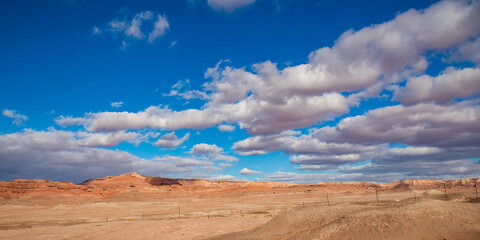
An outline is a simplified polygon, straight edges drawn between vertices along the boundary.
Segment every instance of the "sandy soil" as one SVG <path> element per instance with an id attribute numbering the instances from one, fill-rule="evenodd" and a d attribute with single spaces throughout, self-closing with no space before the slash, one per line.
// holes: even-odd
<path id="1" fill-rule="evenodd" d="M 375 190 L 367 187 L 306 185 L 286 186 L 269 186 L 231 187 L 194 187 L 174 188 L 166 187 L 162 190 L 146 190 L 136 189 L 125 191 L 109 196 L 71 195 L 54 194 L 28 195 L 0 199 L 0 239 L 203 239 L 213 237 L 213 239 L 480 239 L 480 206 L 473 187 L 452 187 L 448 189 L 448 202 L 444 198 L 444 193 L 441 188 L 429 189 L 386 190 L 378 192 L 378 203 Z"/>
<path id="2" fill-rule="evenodd" d="M 148 221 L 125 221 L 78 224 L 67 226 L 58 225 L 52 226 L 40 226 L 29 228 L 4 230 L 0 232 L 0 239 L 80 239 L 204 239 L 204 238 L 230 232 L 247 230 L 265 223 L 271 218 L 268 217 L 228 217 L 224 218 L 198 219 L 179 219 Z"/>
<path id="3" fill-rule="evenodd" d="M 448 202 L 437 200 L 430 200 L 420 202 L 404 204 L 372 205 L 361 205 L 353 204 L 345 205 L 297 208 L 289 210 L 276 217 L 267 223 L 252 230 L 228 234 L 210 238 L 211 240 L 232 239 L 365 239 L 480 239 L 480 208 L 478 203 L 470 203 Z"/>

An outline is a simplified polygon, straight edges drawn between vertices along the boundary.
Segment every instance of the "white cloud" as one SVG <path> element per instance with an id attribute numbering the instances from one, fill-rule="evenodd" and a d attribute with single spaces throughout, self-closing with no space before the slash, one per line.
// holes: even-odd
<path id="1" fill-rule="evenodd" d="M 148 42 L 153 43 L 155 40 L 156 39 L 163 36 L 170 27 L 169 23 L 165 15 L 161 15 L 159 14 L 157 18 L 157 20 L 154 24 L 154 29 L 149 35 Z M 169 46 L 172 47 L 172 45 Z M 176 40 L 175 43 L 176 45 Z"/>
<path id="2" fill-rule="evenodd" d="M 125 34 L 128 36 L 135 37 L 133 38 L 141 39 L 145 37 L 145 36 L 140 28 L 142 24 L 142 22 L 146 20 L 150 20 L 153 16 L 153 13 L 150 11 L 146 11 L 139 13 L 134 16 L 130 24 L 125 31 Z"/>
<path id="3" fill-rule="evenodd" d="M 320 182 L 358 182 L 362 181 L 373 182 L 390 182 L 408 179 L 435 179 L 442 180 L 447 179 L 470 178 L 478 177 L 480 170 L 480 164 L 467 160 L 452 160 L 454 161 L 428 162 L 419 161 L 415 162 L 385 163 L 380 164 L 370 163 L 358 166 L 342 166 L 332 171 L 325 173 L 307 173 L 285 172 L 277 172 L 270 174 L 264 174 L 264 178 L 259 180 L 286 182 L 305 183 L 314 184 Z"/>
<path id="4" fill-rule="evenodd" d="M 190 154 L 195 155 L 207 155 L 209 156 L 205 156 L 210 160 L 215 161 L 236 162 L 238 161 L 238 157 L 223 154 L 223 148 L 219 147 L 218 146 L 214 144 L 209 145 L 211 144 L 200 143 L 193 146 L 190 151 Z"/>
<path id="5" fill-rule="evenodd" d="M 193 158 L 180 157 L 176 156 L 172 156 L 166 155 L 166 156 L 154 158 L 155 161 L 166 162 L 174 162 L 176 166 L 184 167 L 189 166 L 199 166 L 212 165 L 213 163 L 208 161 L 204 161 Z"/>
<path id="6" fill-rule="evenodd" d="M 106 133 L 95 133 L 83 132 L 81 131 L 76 133 L 76 137 L 78 138 L 78 146 L 97 147 L 112 147 L 126 141 L 133 143 L 138 144 L 146 137 L 141 134 L 136 132 L 130 132 L 122 131 Z"/>
<path id="7" fill-rule="evenodd" d="M 398 142 L 410 145 L 457 146 L 470 146 L 480 140 L 480 128 L 477 123 L 480 121 L 480 106 L 478 106 L 477 101 L 462 101 L 464 102 L 454 103 L 447 105 L 440 105 L 432 103 L 423 103 L 411 106 L 405 106 L 399 105 L 380 108 L 370 111 L 363 115 L 352 117 L 348 117 L 341 120 L 336 127 L 326 127 L 316 130 L 313 134 L 319 139 L 327 141 L 356 143 L 360 144 L 375 143 L 393 143 Z"/>
<path id="8" fill-rule="evenodd" d="M 403 148 L 389 148 L 388 151 L 392 154 L 401 156 L 410 155 L 417 156 L 426 155 L 440 153 L 443 151 L 439 148 L 431 147 L 405 147 Z"/>
<path id="9" fill-rule="evenodd" d="M 204 100 L 209 98 L 208 94 L 204 92 L 196 90 L 188 90 L 180 91 L 184 88 L 189 88 L 189 79 L 184 79 L 186 80 L 180 80 L 172 86 L 170 91 L 168 94 L 162 93 L 163 96 L 178 96 L 184 99 L 199 99 Z"/>
<path id="10" fill-rule="evenodd" d="M 163 135 L 159 138 L 153 145 L 160 147 L 167 148 L 175 148 L 181 145 L 190 137 L 190 133 L 186 133 L 183 137 L 179 139 L 175 134 L 174 132 Z"/>
<path id="11" fill-rule="evenodd" d="M 271 181 L 285 182 L 306 183 L 316 183 L 322 181 L 333 181 L 336 179 L 330 174 L 305 174 L 289 172 L 274 172 L 276 173 L 268 174 L 264 174 L 264 179 L 262 180 Z"/>
<path id="12" fill-rule="evenodd" d="M 214 144 L 209 145 L 211 144 L 200 143 L 193 146 L 190 152 L 191 154 L 196 155 L 204 155 L 217 154 L 223 151 L 223 149 L 222 148 L 217 146 Z"/>
<path id="13" fill-rule="evenodd" d="M 326 119 L 333 115 L 347 112 L 346 99 L 340 94 L 332 93 L 308 98 L 293 97 L 286 102 L 269 104 L 252 98 L 248 98 L 241 102 L 234 104 L 226 104 L 218 106 L 205 108 L 201 110 L 191 109 L 180 111 L 173 111 L 167 108 L 161 108 L 154 106 L 148 108 L 143 111 L 137 113 L 123 112 L 105 112 L 86 114 L 83 123 L 89 131 L 115 131 L 127 129 L 158 128 L 170 130 L 185 129 L 203 129 L 210 126 L 214 126 L 223 122 L 233 122 L 238 121 L 240 126 L 255 134 L 265 134 L 293 128 L 308 126 L 317 122 L 322 119 Z M 64 125 L 71 122 L 72 118 L 62 117 L 56 120 Z"/>
<path id="14" fill-rule="evenodd" d="M 232 125 L 229 125 L 224 124 L 220 125 L 217 127 L 220 131 L 225 132 L 232 132 L 234 131 L 236 127 Z"/>
<path id="15" fill-rule="evenodd" d="M 473 62 L 478 66 L 480 63 L 480 37 L 478 37 L 474 40 L 470 41 L 468 41 L 460 45 L 456 51 L 457 52 L 453 52 L 453 54 L 452 59 L 461 61 L 468 60 Z"/>
<path id="16" fill-rule="evenodd" d="M 323 154 L 340 155 L 356 153 L 368 153 L 376 150 L 376 146 L 367 146 L 359 144 L 343 143 L 331 142 L 319 139 L 312 134 L 306 135 L 299 135 L 299 132 L 287 131 L 276 135 L 258 136 L 251 137 L 241 141 L 235 142 L 233 146 L 234 150 L 243 155 L 248 155 L 263 154 L 282 150 L 288 154 L 300 154 L 304 155 L 309 154 Z"/>
<path id="17" fill-rule="evenodd" d="M 6 117 L 13 118 L 14 120 L 12 123 L 18 126 L 24 125 L 23 124 L 23 122 L 29 119 L 28 118 L 28 117 L 19 113 L 15 110 L 4 109 L 2 112 L 2 115 Z"/>
<path id="18" fill-rule="evenodd" d="M 171 27 L 165 15 L 158 14 L 152 11 L 144 11 L 136 14 L 129 20 L 124 16 L 119 17 L 109 22 L 105 28 L 95 26 L 93 29 L 93 35 L 99 35 L 109 33 L 121 38 L 121 44 L 120 49 L 124 50 L 135 40 L 145 40 L 151 44 L 157 39 L 165 35 L 167 30 Z"/>
<path id="19" fill-rule="evenodd" d="M 224 168 L 234 166 L 230 163 L 219 163 L 218 166 Z"/>
<path id="20" fill-rule="evenodd" d="M 93 32 L 92 30 L 93 35 L 98 35 L 102 33 L 102 32 L 99 28 L 95 26 L 94 28 L 93 26 Z"/>
<path id="21" fill-rule="evenodd" d="M 56 124 L 63 127 L 79 125 L 81 125 L 86 122 L 84 118 L 68 116 L 66 116 L 66 117 L 62 115 L 60 116 L 54 120 Z"/>
<path id="22" fill-rule="evenodd" d="M 208 4 L 213 10 L 218 11 L 223 11 L 229 13 L 230 13 L 236 10 L 247 6 L 254 3 L 257 0 L 208 0 L 207 2 Z"/>
<path id="23" fill-rule="evenodd" d="M 304 182 L 318 180 L 353 181 L 389 181 L 403 179 L 432 178 L 444 177 L 457 178 L 476 175 L 480 172 L 478 161 L 468 159 L 477 159 L 479 155 L 480 129 L 477 123 L 480 119 L 480 109 L 477 101 L 465 101 L 446 105 L 440 105 L 432 103 L 424 103 L 411 106 L 398 105 L 375 109 L 359 116 L 344 118 L 335 126 L 316 129 L 310 129 L 308 134 L 303 135 L 298 132 L 290 131 L 279 134 L 264 136 L 256 136 L 234 143 L 233 149 L 241 154 L 264 153 L 280 151 L 295 155 L 290 157 L 291 163 L 299 165 L 298 170 L 309 171 L 319 171 L 330 170 L 331 173 L 324 175 L 305 175 L 293 173 L 266 176 L 267 180 L 279 180 Z M 367 163 L 360 166 L 352 166 L 348 164 Z M 404 146 L 396 147 L 389 145 L 398 143 Z M 379 178 L 375 179 L 376 174 Z"/>
<path id="24" fill-rule="evenodd" d="M 109 175 L 117 175 L 134 171 L 153 176 L 169 176 L 174 173 L 186 174 L 196 171 L 197 167 L 212 165 L 212 162 L 191 159 L 168 157 L 161 157 L 154 159 L 143 159 L 123 151 L 83 146 L 82 139 L 78 139 L 74 132 L 66 131 L 59 131 L 51 128 L 47 131 L 38 131 L 27 129 L 22 132 L 0 135 L 0 173 L 2 180 L 10 180 L 27 176 L 31 178 L 39 178 L 62 181 L 67 180 L 80 182 L 90 178 L 101 177 Z"/>
<path id="25" fill-rule="evenodd" d="M 243 181 L 247 180 L 243 178 L 239 178 L 231 175 L 214 175 L 216 176 L 208 177 L 208 180 L 217 181 Z"/>
<path id="26" fill-rule="evenodd" d="M 238 158 L 234 156 L 225 155 L 217 153 L 210 156 L 209 159 L 210 159 L 214 161 L 220 161 L 233 162 L 237 162 L 238 160 Z"/>
<path id="27" fill-rule="evenodd" d="M 260 171 L 256 171 L 245 168 L 241 169 L 239 173 L 243 175 L 253 175 L 262 174 L 262 172 Z"/>
<path id="28" fill-rule="evenodd" d="M 108 31 L 115 33 L 122 32 L 126 30 L 128 28 L 128 24 L 124 21 L 120 21 L 117 19 L 115 19 L 108 23 L 109 29 L 108 27 Z"/>
<path id="29" fill-rule="evenodd" d="M 290 159 L 291 163 L 298 164 L 336 164 L 355 163 L 363 160 L 367 160 L 369 158 L 365 159 L 360 155 L 361 154 L 355 153 L 354 154 L 332 155 L 325 154 L 319 155 L 299 155 L 291 156 Z"/>
<path id="30" fill-rule="evenodd" d="M 352 175 L 358 175 L 357 179 L 361 179 L 361 178 L 378 182 L 394 181 L 401 179 L 448 179 L 478 177 L 478 173 L 480 172 L 480 163 L 469 160 L 430 161 L 423 161 L 412 161 L 390 162 L 386 161 L 382 162 L 374 162 L 359 166 L 351 167 L 347 166 L 343 166 L 338 169 L 340 174 L 345 176 Z M 375 180 L 376 176 L 379 179 Z"/>
<path id="31" fill-rule="evenodd" d="M 405 87 L 398 88 L 394 94 L 394 100 L 398 100 L 405 104 L 415 104 L 423 102 L 433 101 L 442 103 L 458 98 L 463 98 L 480 93 L 480 69 L 476 68 L 470 68 L 458 69 L 448 68 L 438 76 L 434 77 L 427 75 L 423 75 L 416 77 L 409 78 Z"/>
<path id="32" fill-rule="evenodd" d="M 269 61 L 241 68 L 224 66 L 227 61 L 221 61 L 213 67 L 206 70 L 205 77 L 212 79 L 199 90 L 189 90 L 188 79 L 173 85 L 169 93 L 163 95 L 207 100 L 201 108 L 175 111 L 167 107 L 153 106 L 137 112 L 109 112 L 87 113 L 82 118 L 66 117 L 61 116 L 55 120 L 61 126 L 82 125 L 90 132 L 113 132 L 149 128 L 170 130 L 185 129 L 201 129 L 218 126 L 219 130 L 231 130 L 236 125 L 254 136 L 234 143 L 233 150 L 242 155 L 254 155 L 280 151 L 291 156 L 290 161 L 298 166 L 298 170 L 315 171 L 330 169 L 332 173 L 311 175 L 281 172 L 265 176 L 266 179 L 291 179 L 302 182 L 312 181 L 316 179 L 348 180 L 373 179 L 377 181 L 393 179 L 432 176 L 428 169 L 446 176 L 458 176 L 478 173 L 478 164 L 466 159 L 479 158 L 478 148 L 480 140 L 478 93 L 480 89 L 478 67 L 448 68 L 437 76 L 425 75 L 431 56 L 438 53 L 450 61 L 468 60 L 477 63 L 478 35 L 480 31 L 480 1 L 441 1 L 424 10 L 411 10 L 397 15 L 393 20 L 360 29 L 347 31 L 340 36 L 332 47 L 324 47 L 310 53 L 305 63 L 281 68 Z M 362 115 L 344 118 L 335 126 L 310 129 L 307 135 L 293 130 L 308 127 L 343 115 L 366 99 L 379 96 L 385 89 L 392 90 L 395 100 L 399 100 L 403 105 L 382 107 L 369 111 Z M 236 157 L 223 155 L 223 149 L 215 145 L 199 144 L 192 148 L 191 153 L 210 155 L 201 157 L 210 160 L 237 161 Z M 110 22 L 109 32 L 123 34 L 134 25 L 139 27 L 131 29 L 131 38 L 136 37 L 134 29 L 142 32 L 143 24 L 117 20 Z"/>
<path id="33" fill-rule="evenodd" d="M 350 107 L 358 104 L 361 99 L 377 96 L 386 86 L 423 73 L 428 66 L 426 55 L 429 52 L 444 51 L 460 44 L 477 35 L 480 30 L 479 2 L 457 1 L 441 1 L 424 10 L 411 10 L 400 14 L 393 20 L 361 29 L 357 31 L 350 30 L 341 35 L 332 47 L 323 47 L 311 53 L 307 63 L 280 69 L 273 63 L 268 61 L 252 65 L 253 71 L 249 72 L 244 68 L 220 67 L 220 62 L 213 68 L 207 70 L 205 76 L 213 79 L 204 85 L 204 91 L 172 92 L 168 95 L 177 95 L 187 98 L 200 98 L 209 100 L 201 109 L 190 109 L 179 111 L 153 106 L 137 113 L 125 112 L 121 113 L 103 112 L 86 115 L 84 123 L 89 131 L 115 131 L 128 129 L 157 128 L 170 130 L 185 129 L 201 129 L 222 124 L 237 124 L 241 128 L 254 135 L 279 133 L 286 130 L 302 128 L 343 115 L 348 112 Z"/>
<path id="34" fill-rule="evenodd" d="M 113 102 L 111 103 L 111 107 L 118 108 L 122 107 L 123 103 L 124 102 L 121 101 L 117 102 Z"/>

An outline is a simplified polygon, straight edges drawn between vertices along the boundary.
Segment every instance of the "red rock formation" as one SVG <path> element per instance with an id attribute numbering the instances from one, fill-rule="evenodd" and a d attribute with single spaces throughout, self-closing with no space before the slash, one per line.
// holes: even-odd
<path id="1" fill-rule="evenodd" d="M 384 191 L 409 191 L 413 189 L 423 189 L 442 188 L 444 184 L 449 188 L 456 187 L 471 187 L 480 182 L 478 178 L 449 180 L 444 181 L 440 180 L 408 180 L 386 183 L 350 182 L 346 183 L 338 182 L 320 182 L 316 185 L 269 182 L 243 181 L 212 181 L 201 179 L 175 179 L 159 177 L 151 177 L 133 172 L 124 174 L 119 176 L 109 176 L 102 178 L 90 179 L 79 185 L 68 182 L 54 182 L 46 180 L 36 179 L 17 179 L 13 181 L 5 182 L 0 182 L 0 197 L 7 198 L 17 197 L 52 196 L 92 196 L 96 197 L 100 196 L 105 197 L 112 196 L 122 192 L 136 192 L 140 191 L 145 192 L 190 192 L 194 191 L 224 193 L 235 191 L 250 191 L 270 189 L 282 189 L 286 191 L 291 188 L 299 189 L 303 189 L 319 187 L 326 190 L 345 191 L 351 192 L 378 189 Z"/>

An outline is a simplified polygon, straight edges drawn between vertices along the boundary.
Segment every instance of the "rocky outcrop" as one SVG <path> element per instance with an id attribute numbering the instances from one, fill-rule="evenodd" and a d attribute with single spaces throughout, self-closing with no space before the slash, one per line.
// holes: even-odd
<path id="1" fill-rule="evenodd" d="M 74 184 L 70 182 L 53 182 L 48 180 L 36 179 L 17 179 L 13 181 L 4 182 L 0 182 L 0 197 L 7 198 L 33 196 L 44 196 L 48 197 L 57 196 L 85 196 L 108 197 L 124 192 L 161 192 L 165 193 L 172 192 L 192 192 L 199 191 L 203 192 L 207 191 L 212 192 L 253 191 L 263 189 L 285 189 L 293 187 L 298 188 L 306 188 L 319 187 L 327 190 L 331 190 L 351 192 L 378 189 L 384 191 L 407 191 L 419 189 L 429 189 L 442 188 L 444 184 L 449 188 L 456 187 L 472 187 L 480 182 L 478 178 L 449 180 L 407 180 L 388 183 L 352 182 L 345 183 L 339 182 L 320 182 L 316 185 L 270 182 L 248 181 L 212 181 L 201 179 L 178 179 L 158 177 L 151 177 L 133 172 L 117 176 L 109 176 L 101 178 L 89 179 L 79 185 Z"/>
<path id="2" fill-rule="evenodd" d="M 70 182 L 53 182 L 48 180 L 38 179 L 15 179 L 17 180 L 6 182 L 0 182 L 0 196 L 5 198 L 16 197 L 20 197 L 28 195 L 35 196 L 45 196 L 50 194 L 73 195 L 86 195 L 90 194 L 89 190 L 86 186 L 78 185 L 74 184 Z"/>

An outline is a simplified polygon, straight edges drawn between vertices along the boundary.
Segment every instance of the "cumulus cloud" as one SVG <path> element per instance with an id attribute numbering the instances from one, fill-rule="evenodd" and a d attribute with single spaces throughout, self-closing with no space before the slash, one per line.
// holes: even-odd
<path id="1" fill-rule="evenodd" d="M 167 148 L 175 148 L 181 145 L 190 137 L 190 133 L 186 133 L 183 137 L 179 139 L 175 134 L 174 132 L 163 135 L 159 138 L 153 145 L 160 147 Z"/>
<path id="2" fill-rule="evenodd" d="M 478 172 L 480 172 L 480 163 L 469 160 L 453 160 L 451 161 L 433 161 L 429 162 L 421 161 L 417 161 L 411 162 L 407 161 L 403 161 L 399 163 L 384 163 L 378 164 L 373 162 L 358 166 L 342 166 L 334 170 L 323 173 L 307 173 L 285 172 L 277 172 L 270 174 L 264 174 L 264 178 L 259 180 L 287 182 L 305 183 L 314 184 L 320 182 L 346 182 L 350 181 L 357 182 L 361 181 L 376 182 L 389 182 L 408 179 L 438 179 L 438 180 L 462 178 L 473 178 L 478 177 Z"/>
<path id="3" fill-rule="evenodd" d="M 38 131 L 27 129 L 22 132 L 0 135 L 0 173 L 2 180 L 10 180 L 27 176 L 31 178 L 40 178 L 54 180 L 70 180 L 78 183 L 90 178 L 121 174 L 134 171 L 154 176 L 170 176 L 174 173 L 186 174 L 196 170 L 200 166 L 208 166 L 212 162 L 191 159 L 177 158 L 168 156 L 151 159 L 140 158 L 124 151 L 90 147 L 84 145 L 82 139 L 78 139 L 75 133 L 70 131 L 59 131 L 51 128 L 47 131 Z"/>
<path id="4" fill-rule="evenodd" d="M 220 161 L 233 162 L 237 162 L 238 160 L 238 158 L 234 156 L 225 155 L 221 154 L 213 154 L 208 158 L 214 161 Z"/>
<path id="5" fill-rule="evenodd" d="M 85 124 L 85 119 L 80 117 L 64 116 L 62 115 L 60 116 L 54 120 L 56 124 L 63 127 L 71 126 L 82 125 L 84 122 Z"/>
<path id="6" fill-rule="evenodd" d="M 156 39 L 160 38 L 165 35 L 170 26 L 170 25 L 165 15 L 159 14 L 152 11 L 144 11 L 136 14 L 129 20 L 126 16 L 121 16 L 111 21 L 103 28 L 95 26 L 93 29 L 93 35 L 99 35 L 109 33 L 120 37 L 121 41 L 120 49 L 126 49 L 132 40 L 147 40 L 148 43 L 154 43 Z"/>
<path id="7" fill-rule="evenodd" d="M 138 144 L 146 137 L 142 134 L 135 132 L 130 132 L 122 131 L 106 133 L 92 133 L 80 131 L 75 134 L 78 139 L 78 146 L 97 147 L 112 147 L 126 141 L 136 144 Z"/>
<path id="8" fill-rule="evenodd" d="M 279 68 L 276 63 L 267 61 L 240 68 L 228 66 L 228 61 L 220 61 L 213 67 L 206 70 L 204 77 L 210 79 L 201 90 L 189 90 L 187 80 L 174 84 L 167 96 L 207 100 L 200 109 L 173 110 L 165 106 L 152 106 L 137 112 L 107 112 L 87 113 L 82 118 L 61 116 L 55 120 L 61 126 L 81 125 L 90 132 L 106 134 L 135 129 L 161 129 L 173 131 L 180 129 L 203 129 L 217 126 L 220 131 L 234 130 L 233 125 L 245 130 L 253 136 L 233 144 L 233 150 L 242 155 L 256 155 L 280 151 L 291 156 L 290 160 L 300 171 L 332 171 L 324 174 L 304 174 L 279 172 L 265 175 L 265 179 L 291 180 L 305 182 L 324 179 L 339 180 L 372 180 L 379 181 L 432 175 L 427 172 L 430 165 L 433 172 L 450 176 L 470 176 L 478 171 L 478 163 L 467 159 L 476 159 L 480 154 L 478 150 L 480 139 L 478 94 L 480 90 L 478 67 L 448 68 L 436 76 L 425 74 L 430 58 L 435 54 L 446 54 L 445 61 L 471 61 L 478 65 L 478 35 L 480 31 L 480 1 L 441 1 L 424 10 L 411 10 L 398 14 L 393 20 L 356 30 L 348 30 L 338 38 L 333 46 L 320 48 L 310 53 L 306 63 Z M 380 107 L 366 112 L 362 115 L 347 117 L 338 121 L 337 125 L 309 129 L 305 135 L 296 130 L 334 119 L 349 112 L 350 108 L 377 96 L 390 89 L 394 100 L 401 101 L 399 105 Z M 106 29 L 112 33 L 132 38 L 147 39 L 143 24 L 154 20 L 145 12 L 130 21 L 114 19 Z M 202 155 L 203 160 L 234 162 L 237 158 L 223 154 L 223 149 L 214 145 L 196 144 L 189 153 Z M 222 11 L 233 11 L 246 1 L 222 1 L 232 9 L 216 6 Z M 159 33 L 169 28 L 165 22 L 159 25 Z M 173 133 L 163 140 L 177 142 Z M 209 0 L 209 4 L 220 4 Z"/>
<path id="9" fill-rule="evenodd" d="M 411 106 L 398 105 L 375 109 L 359 116 L 344 118 L 336 126 L 311 129 L 308 134 L 300 134 L 299 132 L 289 131 L 280 134 L 264 136 L 256 136 L 234 143 L 234 149 L 241 154 L 264 153 L 280 151 L 293 155 L 289 158 L 291 163 L 299 165 L 296 169 L 306 171 L 332 171 L 327 175 L 299 175 L 294 173 L 266 176 L 267 180 L 282 180 L 282 177 L 299 182 L 319 180 L 327 181 L 387 181 L 403 179 L 430 178 L 446 177 L 457 178 L 472 176 L 479 172 L 478 161 L 474 160 L 480 156 L 479 144 L 480 140 L 480 130 L 477 123 L 480 119 L 480 109 L 477 101 L 463 101 L 446 105 L 440 105 L 432 103 L 424 103 Z M 376 174 L 382 177 L 375 179 Z M 361 164 L 356 166 L 351 164 Z"/>
<path id="10" fill-rule="evenodd" d="M 409 78 L 405 87 L 398 88 L 394 94 L 394 100 L 398 100 L 405 104 L 417 104 L 417 103 L 433 101 L 443 103 L 458 98 L 463 98 L 480 93 L 480 69 L 476 68 L 468 68 L 460 69 L 448 68 L 438 76 L 434 77 L 428 75 L 424 75 Z"/>
<path id="11" fill-rule="evenodd" d="M 195 155 L 205 155 L 207 156 L 203 156 L 213 161 L 238 162 L 238 158 L 234 156 L 229 155 L 225 155 L 222 148 L 214 144 L 209 145 L 211 144 L 200 143 L 193 146 L 191 150 L 190 149 L 190 154 Z M 231 166 L 231 164 L 224 163 L 220 163 L 219 165 L 220 167 L 225 166 Z"/>
<path id="12" fill-rule="evenodd" d="M 211 144 L 200 143 L 193 146 L 190 152 L 191 154 L 196 155 L 202 155 L 217 154 L 223 151 L 223 149 L 222 148 L 217 146 L 214 144 L 209 145 Z"/>
<path id="13" fill-rule="evenodd" d="M 201 129 L 222 124 L 237 124 L 241 128 L 254 135 L 275 134 L 286 130 L 302 128 L 343 115 L 349 111 L 350 107 L 359 104 L 360 100 L 376 96 L 386 87 L 397 82 L 423 74 L 428 65 L 426 56 L 427 52 L 444 51 L 463 43 L 480 33 L 480 11 L 479 3 L 475 1 L 441 1 L 424 10 L 410 10 L 400 14 L 390 21 L 361 29 L 357 31 L 350 30 L 341 35 L 332 47 L 323 47 L 309 54 L 307 63 L 279 69 L 276 64 L 269 61 L 252 65 L 253 72 L 242 68 L 222 67 L 223 60 L 214 67 L 207 70 L 205 76 L 213 80 L 204 85 L 204 91 L 182 93 L 177 90 L 170 95 L 179 95 L 185 98 L 203 98 L 208 100 L 202 108 L 174 111 L 166 107 L 153 106 L 138 112 L 102 112 L 84 115 L 84 124 L 89 131 L 115 131 L 128 129 L 157 128 L 170 130 L 185 129 Z M 430 98 L 443 100 L 444 93 L 435 88 Z M 115 22 L 113 29 L 125 29 L 129 24 Z M 459 94 L 463 96 L 470 93 L 454 91 L 449 97 Z M 464 84 L 469 81 L 458 80 Z M 457 70 L 464 73 L 469 70 Z"/>
<path id="14" fill-rule="evenodd" d="M 235 142 L 233 146 L 234 150 L 243 155 L 249 155 L 264 154 L 281 150 L 288 154 L 333 154 L 338 155 L 362 152 L 366 153 L 376 150 L 375 146 L 357 144 L 328 142 L 317 138 L 311 134 L 301 136 L 299 132 L 291 131 L 287 131 L 279 134 L 264 136 L 254 136 L 241 141 Z"/>
<path id="15" fill-rule="evenodd" d="M 451 58 L 452 60 L 461 61 L 465 61 L 465 60 L 474 62 L 477 66 L 480 64 L 480 38 L 477 37 L 476 39 L 461 44 L 456 51 L 454 51 Z"/>
<path id="16" fill-rule="evenodd" d="M 208 4 L 213 10 L 218 11 L 223 11 L 229 13 L 230 13 L 236 10 L 247 6 L 252 4 L 257 0 L 208 0 L 207 2 Z"/>
<path id="17" fill-rule="evenodd" d="M 232 132 L 234 131 L 236 127 L 231 125 L 221 124 L 223 125 L 220 125 L 217 127 L 220 131 L 225 132 Z"/>
<path id="18" fill-rule="evenodd" d="M 29 119 L 28 118 L 28 117 L 19 113 L 15 110 L 4 109 L 2 112 L 2 115 L 6 117 L 13 118 L 14 120 L 12 123 L 18 126 L 24 125 L 23 124 L 23 122 Z"/>
<path id="19" fill-rule="evenodd" d="M 124 102 L 121 101 L 117 102 L 113 102 L 111 103 L 111 107 L 118 108 L 122 107 L 123 103 Z"/>
<path id="20" fill-rule="evenodd" d="M 255 175 L 262 174 L 262 172 L 260 171 L 256 171 L 245 168 L 241 169 L 239 173 L 243 175 Z"/>
<path id="21" fill-rule="evenodd" d="M 95 132 L 102 131 L 115 131 L 127 129 L 156 128 L 171 130 L 184 129 L 203 129 L 224 122 L 234 122 L 238 121 L 241 128 L 245 128 L 250 132 L 254 134 L 265 134 L 288 129 L 312 125 L 322 119 L 326 119 L 334 115 L 347 112 L 346 98 L 337 93 L 332 93 L 309 98 L 294 97 L 286 102 L 269 105 L 267 103 L 255 100 L 254 97 L 250 97 L 239 103 L 233 104 L 223 104 L 219 106 L 205 108 L 201 110 L 191 109 L 180 111 L 173 111 L 170 109 L 153 106 L 137 113 L 123 112 L 109 112 L 89 113 L 84 116 L 83 121 L 70 117 L 60 117 L 55 121 L 63 126 L 70 124 L 73 125 L 82 124 L 86 126 L 87 130 Z"/>
<path id="22" fill-rule="evenodd" d="M 455 146 L 471 146 L 476 144 L 480 138 L 480 128 L 477 123 L 480 119 L 480 108 L 476 101 L 461 101 L 463 102 L 454 103 L 447 105 L 440 105 L 432 103 L 423 103 L 411 106 L 398 105 L 375 109 L 368 112 L 364 115 L 344 118 L 338 123 L 336 127 L 325 127 L 314 131 L 313 135 L 319 139 L 337 142 L 364 143 L 393 143 L 397 142 L 409 145 Z"/>
<path id="23" fill-rule="evenodd" d="M 230 163 L 219 163 L 218 166 L 224 168 L 234 166 Z"/>

